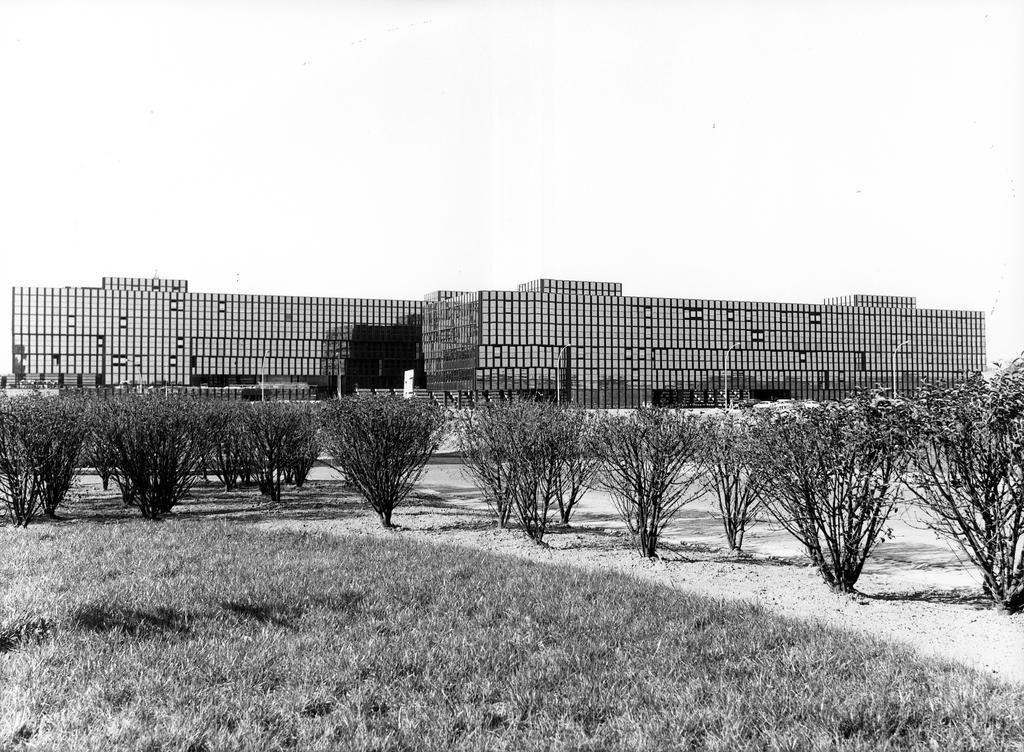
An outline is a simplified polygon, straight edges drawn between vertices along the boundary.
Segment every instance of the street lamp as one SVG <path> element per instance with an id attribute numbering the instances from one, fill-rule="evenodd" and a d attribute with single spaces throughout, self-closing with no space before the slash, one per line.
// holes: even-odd
<path id="1" fill-rule="evenodd" d="M 896 358 L 898 351 L 912 342 L 908 339 L 896 346 L 892 353 L 891 365 L 892 373 L 892 396 L 894 400 L 897 396 L 897 383 Z"/>
<path id="2" fill-rule="evenodd" d="M 729 381 L 731 369 L 731 354 L 732 350 L 739 346 L 743 342 L 737 342 L 728 347 L 726 358 L 726 368 L 724 374 L 724 394 L 725 408 L 729 409 Z"/>
<path id="3" fill-rule="evenodd" d="M 556 365 L 556 404 L 560 404 L 560 384 L 561 364 L 562 354 L 569 348 L 573 346 L 572 343 L 568 343 L 559 349 Z M 567 365 L 568 367 L 568 360 Z"/>

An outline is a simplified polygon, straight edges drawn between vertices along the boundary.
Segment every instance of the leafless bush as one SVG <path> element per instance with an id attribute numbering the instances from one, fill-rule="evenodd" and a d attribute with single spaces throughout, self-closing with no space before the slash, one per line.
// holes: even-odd
<path id="1" fill-rule="evenodd" d="M 627 416 L 607 417 L 598 429 L 595 445 L 603 462 L 601 482 L 610 493 L 642 557 L 656 558 L 661 533 L 677 512 L 696 497 L 700 490 L 699 473 L 694 463 L 698 459 L 701 445 L 701 433 L 698 419 L 664 408 L 644 407 Z"/>
<path id="2" fill-rule="evenodd" d="M 913 460 L 914 474 L 909 488 L 928 511 L 933 531 L 957 545 L 982 574 L 984 592 L 1010 613 L 1024 610 L 1024 369 L 998 374 L 987 383 L 979 374 L 956 386 L 925 385 L 913 405 L 923 438 Z"/>
<path id="3" fill-rule="evenodd" d="M 116 457 L 111 453 L 109 444 L 102 440 L 103 434 L 104 421 L 107 411 L 105 401 L 93 396 L 83 396 L 83 407 L 88 427 L 88 432 L 82 460 L 85 466 L 92 468 L 100 480 L 104 491 L 109 490 L 109 482 L 115 472 Z"/>
<path id="4" fill-rule="evenodd" d="M 392 527 L 393 510 L 406 499 L 426 463 L 439 444 L 446 428 L 446 415 L 436 406 L 414 400 L 377 396 L 344 397 L 324 405 L 321 414 L 321 423 L 325 446 L 337 468 L 367 501 L 378 515 L 384 527 Z"/>
<path id="5" fill-rule="evenodd" d="M 27 527 L 37 512 L 42 500 L 42 482 L 33 465 L 25 439 L 24 415 L 14 406 L 11 400 L 0 398 L 0 495 L 14 527 Z"/>
<path id="6" fill-rule="evenodd" d="M 24 449 L 41 486 L 40 492 L 42 509 L 48 517 L 54 518 L 58 508 L 65 498 L 78 472 L 78 460 L 82 456 L 89 430 L 86 418 L 83 400 L 74 395 L 48 396 L 37 394 L 15 400 L 11 407 L 18 416 Z"/>
<path id="7" fill-rule="evenodd" d="M 481 491 L 485 501 L 495 514 L 499 527 L 506 527 L 512 515 L 513 503 L 510 493 L 511 476 L 515 469 L 511 461 L 514 439 L 510 435 L 515 425 L 503 402 L 464 412 L 458 416 L 456 428 L 459 448 L 465 471 Z"/>
<path id="8" fill-rule="evenodd" d="M 114 477 L 121 487 L 126 502 L 136 505 L 146 519 L 159 519 L 168 513 L 191 489 L 205 461 L 209 444 L 208 428 L 204 419 L 205 412 L 195 400 L 181 397 L 152 394 L 128 396 L 110 400 L 104 406 L 101 440 L 109 444 L 107 449 L 116 459 Z"/>
<path id="9" fill-rule="evenodd" d="M 287 483 L 293 484 L 298 488 L 302 488 L 312 468 L 319 457 L 322 446 L 319 428 L 318 407 L 313 405 L 297 405 L 301 421 L 298 434 L 292 448 L 285 479 Z"/>
<path id="10" fill-rule="evenodd" d="M 247 423 L 247 414 L 251 406 L 233 401 L 211 400 L 206 404 L 207 423 L 210 434 L 210 449 L 207 463 L 216 478 L 222 483 L 227 491 L 235 490 L 250 475 L 253 462 L 253 445 Z"/>
<path id="11" fill-rule="evenodd" d="M 556 499 L 558 503 L 560 519 L 563 524 L 568 525 L 577 505 L 587 491 L 594 485 L 601 466 L 601 457 L 596 448 L 600 420 L 584 410 L 573 407 L 562 407 L 554 424 L 553 448 L 555 452 L 556 462 L 554 482 Z"/>
<path id="12" fill-rule="evenodd" d="M 761 504 L 761 477 L 757 470 L 756 447 L 750 420 L 728 413 L 707 418 L 701 427 L 703 448 L 700 457 L 706 489 L 716 495 L 719 516 L 731 551 L 741 553 L 746 530 L 755 519 Z"/>
<path id="13" fill-rule="evenodd" d="M 562 522 L 568 524 L 575 507 L 593 480 L 599 460 L 593 449 L 595 420 L 581 410 L 545 402 L 521 400 L 479 407 L 461 418 L 458 429 L 460 450 L 467 472 L 481 490 L 487 502 L 495 512 L 500 526 L 505 527 L 513 512 L 531 538 L 541 543 L 547 529 L 552 505 L 557 504 Z"/>
<path id="14" fill-rule="evenodd" d="M 754 424 L 766 506 L 777 521 L 803 545 L 825 582 L 836 592 L 852 592 L 865 563 L 876 544 L 892 533 L 885 526 L 901 494 L 909 453 L 911 431 L 906 407 L 868 394 L 860 394 L 844 403 L 802 407 L 790 413 L 766 417 Z"/>
<path id="15" fill-rule="evenodd" d="M 275 502 L 280 501 L 282 484 L 296 454 L 296 447 L 302 442 L 305 423 L 302 405 L 279 401 L 252 403 L 245 412 L 247 430 L 253 451 L 254 471 L 261 492 Z"/>

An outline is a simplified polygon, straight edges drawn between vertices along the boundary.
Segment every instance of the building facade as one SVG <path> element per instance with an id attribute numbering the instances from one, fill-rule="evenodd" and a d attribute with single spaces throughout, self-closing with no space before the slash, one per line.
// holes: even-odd
<path id="1" fill-rule="evenodd" d="M 399 385 L 406 370 L 418 369 L 422 384 L 422 358 L 420 349 L 421 301 L 191 293 L 185 280 L 104 278 L 101 287 L 34 288 L 17 286 L 13 291 L 13 366 L 16 379 L 51 382 L 70 387 L 111 386 L 126 384 L 152 384 L 184 386 L 226 386 L 265 383 L 309 384 L 325 394 Z"/>
<path id="2" fill-rule="evenodd" d="M 318 298 L 190 293 L 186 281 L 105 278 L 101 288 L 14 288 L 14 373 L 18 379 L 52 381 L 71 386 L 159 383 L 220 386 L 272 380 L 312 384 L 328 394 L 366 388 L 401 388 L 403 372 L 414 369 L 416 386 L 461 402 L 531 395 L 599 408 L 633 407 L 646 403 L 704 407 L 742 398 L 840 400 L 857 387 L 894 387 L 901 392 L 913 390 L 923 379 L 953 381 L 985 367 L 984 315 L 977 311 L 918 309 L 914 297 L 856 295 L 808 304 L 624 296 L 619 283 L 542 279 L 520 285 L 516 291 L 437 291 L 418 301 Z"/>

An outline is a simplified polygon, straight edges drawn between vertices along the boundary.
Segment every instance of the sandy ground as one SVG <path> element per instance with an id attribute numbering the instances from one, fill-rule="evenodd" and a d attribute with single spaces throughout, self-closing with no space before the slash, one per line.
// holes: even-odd
<path id="1" fill-rule="evenodd" d="M 839 596 L 829 591 L 786 533 L 761 523 L 750 532 L 746 546 L 752 558 L 745 560 L 729 556 L 709 498 L 693 502 L 666 532 L 661 560 L 653 562 L 642 561 L 630 547 L 630 542 L 608 496 L 595 492 L 585 496 L 570 528 L 550 530 L 544 547 L 533 544 L 521 531 L 496 529 L 492 515 L 459 466 L 443 462 L 429 464 L 409 503 L 395 512 L 398 534 L 437 543 L 456 544 L 546 562 L 625 573 L 676 589 L 731 601 L 753 601 L 779 615 L 828 624 L 903 643 L 922 654 L 970 665 L 1003 680 L 1024 683 L 1024 613 L 1012 616 L 991 607 L 980 596 L 979 580 L 944 543 L 923 527 L 912 508 L 902 509 L 892 523 L 894 537 L 880 546 L 858 584 L 860 596 Z M 260 518 L 258 525 L 320 530 L 342 534 L 393 535 L 397 532 L 384 530 L 367 507 L 366 513 Z M 334 478 L 330 470 L 316 469 L 312 479 Z M 300 493 L 305 496 L 316 488 L 315 483 Z"/>

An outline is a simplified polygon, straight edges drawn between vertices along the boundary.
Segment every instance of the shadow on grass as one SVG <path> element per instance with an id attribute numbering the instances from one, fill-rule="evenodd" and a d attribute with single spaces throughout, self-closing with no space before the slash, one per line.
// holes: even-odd
<path id="1" fill-rule="evenodd" d="M 296 603 L 287 603 L 282 601 L 262 602 L 256 603 L 244 600 L 222 601 L 218 603 L 221 608 L 242 620 L 249 620 L 288 629 L 295 629 L 294 622 L 308 613 L 322 610 L 330 612 L 334 615 L 356 616 L 361 612 L 364 595 L 357 591 L 346 591 L 338 594 L 329 594 L 301 600 Z"/>
<path id="2" fill-rule="evenodd" d="M 193 519 L 212 518 L 245 521 L 252 518 L 272 518 L 306 520 L 310 521 L 331 519 L 363 510 L 363 506 L 354 491 L 343 483 L 335 480 L 308 481 L 301 489 L 285 485 L 281 502 L 272 502 L 251 485 L 227 491 L 222 484 L 211 482 L 199 482 L 163 519 Z M 117 490 L 102 491 L 96 483 L 82 496 L 66 504 L 65 518 L 57 520 L 38 520 L 43 524 L 61 525 L 94 522 L 105 524 L 128 523 L 143 519 L 138 508 L 125 505 Z"/>
<path id="3" fill-rule="evenodd" d="M 102 603 L 91 603 L 79 607 L 70 615 L 69 626 L 73 629 L 85 632 L 103 633 L 122 631 L 133 636 L 142 636 L 154 634 L 178 634 L 185 635 L 191 632 L 191 628 L 184 614 L 175 608 L 160 606 L 149 609 L 130 608 Z"/>

